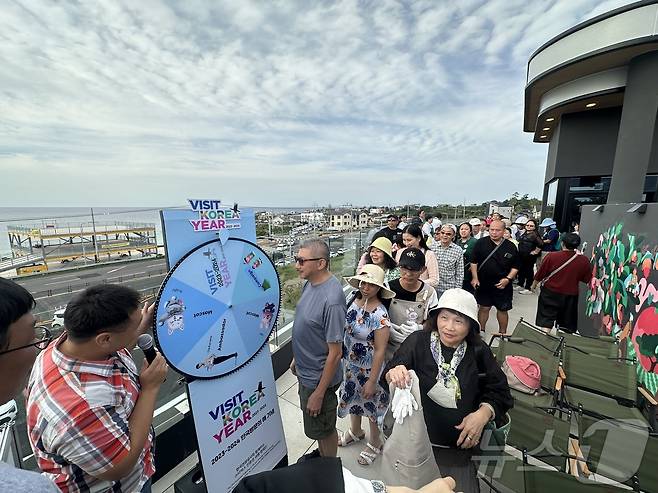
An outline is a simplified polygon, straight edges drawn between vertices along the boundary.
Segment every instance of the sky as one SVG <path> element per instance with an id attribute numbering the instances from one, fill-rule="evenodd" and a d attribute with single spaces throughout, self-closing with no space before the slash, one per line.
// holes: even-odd
<path id="1" fill-rule="evenodd" d="M 183 204 L 187 198 L 213 198 L 260 206 L 361 205 L 467 203 L 506 198 L 516 191 L 541 198 L 547 148 L 522 131 L 524 91 L 528 58 L 544 42 L 580 22 L 630 2 L 614 0 L 466 0 L 313 2 L 309 1 L 113 0 L 75 1 L 3 0 L 0 34 L 0 206 L 154 206 Z"/>

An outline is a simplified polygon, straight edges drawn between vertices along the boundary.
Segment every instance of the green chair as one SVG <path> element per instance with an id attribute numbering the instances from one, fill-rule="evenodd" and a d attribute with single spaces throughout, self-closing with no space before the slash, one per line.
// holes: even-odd
<path id="1" fill-rule="evenodd" d="M 600 418 L 634 420 L 642 421 L 649 427 L 646 417 L 638 407 L 622 405 L 612 398 L 586 391 L 575 387 L 571 387 L 567 385 L 564 389 L 564 399 L 563 404 L 571 410 L 575 410 L 596 418 Z"/>
<path id="2" fill-rule="evenodd" d="M 633 404 L 637 401 L 637 394 L 638 390 L 637 383 L 636 366 L 625 360 L 609 358 L 593 354 L 588 354 L 579 349 L 565 346 L 563 353 L 563 367 L 566 374 L 566 385 L 580 388 L 611 397 L 619 401 L 624 401 Z"/>
<path id="3" fill-rule="evenodd" d="M 555 353 L 559 353 L 564 339 L 552 335 L 522 319 L 520 319 L 515 328 L 512 334 L 512 337 L 517 338 L 521 338 L 541 344 L 548 350 Z"/>
<path id="4" fill-rule="evenodd" d="M 571 425 L 569 414 L 563 419 L 551 413 L 551 407 L 545 409 L 529 406 L 521 401 L 515 401 L 515 406 L 509 412 L 512 422 L 507 440 L 508 444 L 520 450 L 526 449 L 529 455 L 536 457 L 542 457 L 541 460 L 562 471 L 567 471 L 567 464 L 566 459 L 571 451 L 569 445 L 569 436 Z"/>
<path id="5" fill-rule="evenodd" d="M 497 338 L 499 341 L 498 347 L 491 347 L 495 357 L 499 364 L 502 365 L 507 355 L 528 357 L 537 363 L 541 369 L 541 386 L 543 390 L 549 393 L 554 394 L 556 390 L 556 384 L 558 379 L 560 363 L 559 350 L 557 353 L 548 346 L 534 340 L 511 336 L 499 336 L 495 335 L 492 339 L 492 344 Z"/>
<path id="6" fill-rule="evenodd" d="M 589 470 L 618 482 L 630 485 L 635 489 L 653 493 L 658 491 L 658 464 L 657 460 L 658 448 L 658 438 L 650 436 L 647 429 L 640 426 L 636 426 L 634 420 L 624 420 L 598 419 L 581 413 L 577 415 L 579 442 Z"/>
<path id="7" fill-rule="evenodd" d="M 608 358 L 617 358 L 619 355 L 619 346 L 615 337 L 607 336 L 593 337 L 583 336 L 562 331 L 558 331 L 558 336 L 563 338 L 566 346 L 572 348 L 577 348 L 589 354 L 594 354 Z"/>
<path id="8" fill-rule="evenodd" d="M 628 489 L 609 484 L 592 481 L 561 472 L 529 464 L 527 458 L 520 459 L 506 453 L 497 465 L 492 463 L 482 465 L 479 470 L 479 476 L 490 488 L 498 493 L 583 493 L 628 493 Z"/>

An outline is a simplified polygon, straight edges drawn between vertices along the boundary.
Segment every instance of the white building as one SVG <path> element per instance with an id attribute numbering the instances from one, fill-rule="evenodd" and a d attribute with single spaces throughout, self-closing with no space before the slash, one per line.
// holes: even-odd
<path id="1" fill-rule="evenodd" d="M 324 224 L 325 220 L 325 216 L 324 212 L 302 212 L 300 218 L 302 223 L 313 224 Z"/>

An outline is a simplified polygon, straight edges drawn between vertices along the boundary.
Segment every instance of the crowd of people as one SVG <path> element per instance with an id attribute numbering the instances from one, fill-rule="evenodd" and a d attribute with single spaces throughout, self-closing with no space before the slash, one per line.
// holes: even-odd
<path id="1" fill-rule="evenodd" d="M 329 271 L 329 247 L 319 239 L 303 243 L 295 259 L 299 275 L 307 281 L 302 290 L 293 327 L 293 372 L 298 376 L 300 401 L 304 416 L 305 435 L 318 441 L 318 449 L 302 458 L 334 457 L 338 448 L 364 442 L 356 460 L 366 468 L 382 456 L 384 416 L 391 405 L 388 385 L 405 389 L 410 383 L 410 370 L 417 375 L 426 427 L 440 474 L 455 478 L 457 491 L 479 492 L 475 463 L 483 430 L 490 422 L 495 427 L 505 426 L 505 414 L 514 405 L 507 380 L 482 337 L 492 306 L 496 308 L 497 332 L 506 334 L 515 289 L 525 295 L 542 285 L 536 324 L 545 329 L 577 330 L 577 285 L 592 278 L 590 263 L 577 249 L 581 240 L 576 232 L 560 235 L 553 220 L 537 221 L 521 215 L 513 223 L 497 214 L 484 220 L 477 218 L 458 224 L 444 223 L 421 212 L 406 225 L 395 214 L 388 215 L 386 227 L 377 232 L 360 260 L 356 274 L 345 279 L 356 291 L 346 303 L 339 281 Z M 349 417 L 349 428 L 339 436 L 335 426 L 336 416 Z"/>
<path id="2" fill-rule="evenodd" d="M 294 261 L 304 284 L 293 324 L 291 372 L 297 377 L 305 435 L 318 442 L 318 449 L 302 458 L 308 465 L 275 474 L 314 475 L 313 467 L 331 469 L 343 478 L 344 491 L 387 491 L 384 482 L 363 480 L 330 461 L 310 462 L 314 457 L 336 458 L 338 448 L 364 442 L 356 460 L 365 468 L 381 458 L 384 442 L 381 431 L 386 412 L 391 408 L 390 387 L 408 388 L 411 369 L 417 375 L 426 427 L 438 469 L 448 480 L 431 482 L 422 492 L 479 491 L 474 460 L 485 425 L 501 426 L 513 402 L 506 378 L 482 338 L 492 306 L 496 308 L 497 331 L 506 333 L 515 280 L 521 293 L 532 292 L 541 284 L 536 324 L 549 330 L 555 326 L 571 331 L 577 330 L 578 284 L 591 280 L 590 262 L 578 252 L 578 233 L 558 234 L 554 221 L 519 217 L 512 224 L 495 215 L 485 220 L 475 218 L 461 224 L 447 224 L 421 213 L 402 228 L 398 217 L 389 215 L 386 227 L 377 233 L 362 257 L 355 275 L 345 279 L 355 290 L 347 302 L 340 282 L 329 270 L 329 248 L 321 239 L 303 242 Z M 130 354 L 139 335 L 150 329 L 154 305 L 140 306 L 137 291 L 120 285 L 104 284 L 85 289 L 70 301 L 64 315 L 65 331 L 54 341 L 46 331 L 35 332 L 34 297 L 15 282 L 0 278 L 0 372 L 0 402 L 6 402 L 26 387 L 28 436 L 41 475 L 0 465 L 2 491 L 49 492 L 110 492 L 149 493 L 155 468 L 152 420 L 157 395 L 168 369 L 161 354 L 138 370 Z M 256 484 L 270 484 L 273 478 L 266 474 L 240 484 L 241 491 L 257 491 Z M 349 429 L 338 436 L 336 417 L 349 417 Z M 412 491 L 388 486 L 388 491 Z"/>

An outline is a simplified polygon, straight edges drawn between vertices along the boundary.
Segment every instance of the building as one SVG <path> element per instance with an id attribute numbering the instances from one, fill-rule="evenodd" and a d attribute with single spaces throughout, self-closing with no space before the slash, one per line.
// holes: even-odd
<path id="1" fill-rule="evenodd" d="M 328 223 L 329 229 L 336 231 L 350 231 L 348 230 L 367 228 L 369 225 L 369 216 L 367 212 L 363 211 L 353 211 L 344 209 L 329 211 L 328 214 Z"/>
<path id="2" fill-rule="evenodd" d="M 312 224 L 320 225 L 325 223 L 325 216 L 324 212 L 301 212 L 300 217 L 301 223 Z"/>
<path id="3" fill-rule="evenodd" d="M 656 1 L 636 2 L 586 21 L 549 40 L 532 55 L 528 63 L 524 113 L 524 131 L 534 133 L 534 141 L 549 145 L 544 187 L 542 216 L 553 216 L 562 232 L 568 230 L 580 219 L 582 205 L 605 204 L 609 198 L 614 202 L 654 202 L 658 197 L 658 155 L 656 113 L 658 98 L 655 88 L 658 84 L 658 31 L 655 24 L 658 8 Z M 637 190 L 633 183 L 638 179 L 643 183 Z M 613 177 L 613 167 L 618 175 Z"/>

